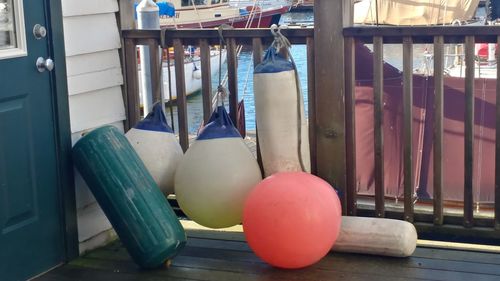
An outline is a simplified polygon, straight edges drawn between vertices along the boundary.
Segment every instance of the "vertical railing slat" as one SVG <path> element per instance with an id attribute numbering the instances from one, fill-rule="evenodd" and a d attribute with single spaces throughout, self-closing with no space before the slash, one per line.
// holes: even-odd
<path id="1" fill-rule="evenodd" d="M 263 56 L 262 39 L 260 38 L 254 38 L 252 39 L 253 59 L 253 65 L 255 69 L 255 65 L 256 66 L 262 62 Z M 257 124 L 255 124 L 256 128 L 256 147 L 257 161 L 261 170 L 262 175 L 264 175 L 264 171 L 261 152 L 260 147 L 258 135 L 258 129 Z"/>
<path id="2" fill-rule="evenodd" d="M 500 230 L 500 67 L 497 67 L 497 73 L 496 92 L 496 139 L 495 162 L 495 228 Z M 500 52 L 496 52 L 496 58 L 497 66 L 500 61 Z M 497 38 L 497 43 L 500 44 L 500 35 Z"/>
<path id="3" fill-rule="evenodd" d="M 237 113 L 238 103 L 237 68 L 237 57 L 236 42 L 234 38 L 228 38 L 227 41 L 227 53 L 228 75 L 228 79 L 229 101 L 229 108 L 230 112 L 229 114 L 235 126 L 239 126 L 238 125 Z"/>
<path id="4" fill-rule="evenodd" d="M 377 217 L 385 217 L 385 205 L 384 198 L 385 200 L 384 183 L 384 162 L 383 127 L 383 50 L 383 38 L 378 36 L 373 38 L 374 58 L 374 82 L 374 145 L 375 167 L 375 212 Z"/>
<path id="5" fill-rule="evenodd" d="M 473 36 L 465 36 L 465 58 L 466 64 L 465 87 L 465 121 L 464 166 L 464 226 L 469 227 L 473 227 L 473 161 L 474 125 L 474 69 L 475 59 L 474 57 L 475 41 Z"/>
<path id="6" fill-rule="evenodd" d="M 347 215 L 352 216 L 356 215 L 357 211 L 356 170 L 355 120 L 355 41 L 353 37 L 345 37 L 345 48 L 344 54 L 345 60 L 345 92 L 346 136 L 346 178 L 347 200 Z"/>
<path id="7" fill-rule="evenodd" d="M 434 225 L 443 225 L 443 200 L 442 196 L 443 184 L 443 123 L 444 113 L 443 109 L 444 91 L 443 70 L 444 72 L 444 40 L 443 36 L 436 36 L 434 39 L 434 81 L 435 86 L 434 105 L 434 122 L 433 155 L 433 203 Z"/>
<path id="8" fill-rule="evenodd" d="M 184 152 L 188 149 L 189 145 L 188 126 L 187 113 L 186 92 L 184 68 L 184 48 L 181 39 L 173 39 L 174 53 L 175 74 L 176 84 L 176 100 L 178 112 L 178 122 L 179 140 Z"/>
<path id="9" fill-rule="evenodd" d="M 127 97 L 126 99 L 127 119 L 125 131 L 135 126 L 139 122 L 140 118 L 140 104 L 139 95 L 138 74 L 137 51 L 136 43 L 134 39 L 125 39 L 124 42 L 125 50 L 126 66 L 126 83 L 127 91 L 126 89 Z"/>
<path id="10" fill-rule="evenodd" d="M 148 39 L 148 43 L 150 63 L 151 71 L 150 70 L 151 78 L 152 99 L 153 104 L 157 102 L 161 101 L 162 97 L 161 92 L 161 85 L 160 80 L 161 76 L 160 63 L 159 42 L 154 39 Z M 144 115 L 148 114 L 145 111 Z"/>
<path id="11" fill-rule="evenodd" d="M 212 113 L 212 96 L 211 63 L 210 47 L 207 40 L 208 39 L 201 39 L 199 44 L 200 44 L 201 73 L 202 83 L 202 97 L 203 111 L 203 115 L 204 125 L 208 122 Z"/>
<path id="12" fill-rule="evenodd" d="M 307 37 L 306 41 L 307 47 L 307 73 L 308 95 L 308 116 L 310 152 L 311 162 L 311 172 L 316 175 L 317 169 L 317 165 L 316 161 L 317 157 L 316 140 L 316 125 L 315 127 L 316 114 L 315 110 L 316 104 L 316 100 L 314 82 L 315 78 L 314 53 L 314 37 Z"/>
<path id="13" fill-rule="evenodd" d="M 413 216 L 414 210 L 413 201 L 414 185 L 412 152 L 413 146 L 412 136 L 413 122 L 413 43 L 411 37 L 404 37 L 403 40 L 403 140 L 404 184 L 404 219 L 407 221 L 413 222 Z"/>

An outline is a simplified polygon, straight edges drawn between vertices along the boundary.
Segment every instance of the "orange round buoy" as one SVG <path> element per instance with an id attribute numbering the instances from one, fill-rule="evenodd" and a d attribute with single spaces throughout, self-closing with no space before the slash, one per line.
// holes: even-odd
<path id="1" fill-rule="evenodd" d="M 325 181 L 315 176 L 302 172 L 292 172 L 290 173 L 278 173 L 267 178 L 255 187 L 246 200 L 243 213 L 243 226 L 246 239 L 253 251 L 262 259 L 273 266 L 292 269 L 305 267 L 317 262 L 328 253 L 339 235 L 341 220 L 341 208 L 340 201 L 334 189 Z"/>

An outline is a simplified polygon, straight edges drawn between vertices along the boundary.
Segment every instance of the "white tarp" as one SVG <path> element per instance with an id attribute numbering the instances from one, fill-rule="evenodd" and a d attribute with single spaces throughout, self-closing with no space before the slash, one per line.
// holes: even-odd
<path id="1" fill-rule="evenodd" d="M 472 18 L 478 5 L 480 0 L 376 0 L 363 0 L 354 4 L 354 24 L 376 24 L 378 15 L 378 24 L 395 25 L 435 25 L 450 24 L 455 20 L 465 21 Z"/>

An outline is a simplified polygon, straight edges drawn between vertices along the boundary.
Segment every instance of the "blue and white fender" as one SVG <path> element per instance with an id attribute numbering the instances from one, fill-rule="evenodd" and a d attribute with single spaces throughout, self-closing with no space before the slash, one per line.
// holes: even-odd
<path id="1" fill-rule="evenodd" d="M 162 191 L 167 195 L 174 192 L 174 178 L 176 169 L 183 155 L 183 151 L 176 138 L 173 131 L 167 123 L 161 104 L 157 103 L 153 108 L 153 111 L 149 114 L 133 128 L 126 133 L 127 138 Z"/>
<path id="2" fill-rule="evenodd" d="M 201 225 L 212 228 L 220 228 L 229 227 L 241 223 L 244 201 L 254 186 L 262 180 L 260 169 L 256 160 L 242 139 L 239 133 L 232 123 L 224 107 L 220 105 L 213 114 L 209 122 L 200 133 L 196 140 L 189 148 L 183 158 L 177 170 L 175 178 L 175 194 L 180 207 L 187 216 Z"/>
<path id="3" fill-rule="evenodd" d="M 257 129 L 265 176 L 269 176 L 279 172 L 301 171 L 310 172 L 310 156 L 308 132 L 308 126 L 304 111 L 304 102 L 296 75 L 296 70 L 293 63 L 279 55 L 274 47 L 269 47 L 262 63 L 256 66 L 254 70 L 254 94 Z"/>

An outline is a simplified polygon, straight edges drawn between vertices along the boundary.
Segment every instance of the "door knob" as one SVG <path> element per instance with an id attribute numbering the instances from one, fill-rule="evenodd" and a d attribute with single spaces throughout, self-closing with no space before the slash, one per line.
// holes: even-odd
<path id="1" fill-rule="evenodd" d="M 36 62 L 36 66 L 38 71 L 40 72 L 44 72 L 45 70 L 50 71 L 52 71 L 54 67 L 54 62 L 52 59 L 48 58 L 46 59 L 42 57 L 39 57 Z"/>
<path id="2" fill-rule="evenodd" d="M 39 24 L 36 24 L 33 29 L 33 33 L 34 35 L 37 40 L 46 37 L 47 33 L 47 31 L 45 27 Z"/>

